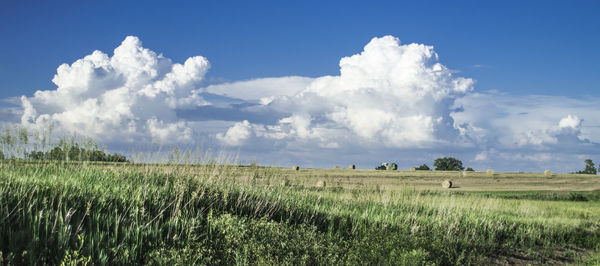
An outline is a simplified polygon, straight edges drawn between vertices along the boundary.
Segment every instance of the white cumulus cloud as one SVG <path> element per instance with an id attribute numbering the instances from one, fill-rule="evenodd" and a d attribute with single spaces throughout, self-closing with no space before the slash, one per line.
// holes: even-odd
<path id="1" fill-rule="evenodd" d="M 321 146 L 338 147 L 332 143 L 341 139 L 353 142 L 400 147 L 414 147 L 427 146 L 445 140 L 449 131 L 453 131 L 448 115 L 453 99 L 473 90 L 473 80 L 454 76 L 452 71 L 440 63 L 433 47 L 420 44 L 401 44 L 397 38 L 389 36 L 374 38 L 364 47 L 362 53 L 340 59 L 340 76 L 325 76 L 316 79 L 294 95 L 280 95 L 269 102 L 268 108 L 291 115 L 279 121 L 282 129 L 289 128 L 286 132 L 291 139 L 297 138 L 301 139 L 312 138 L 321 142 Z M 336 134 L 324 134 L 329 129 L 334 129 Z"/>
<path id="2" fill-rule="evenodd" d="M 250 137 L 251 133 L 251 127 L 248 121 L 244 120 L 243 122 L 236 123 L 235 125 L 228 129 L 226 133 L 219 133 L 216 135 L 217 139 L 224 143 L 225 145 L 232 146 L 240 146 L 246 140 Z"/>
<path id="3" fill-rule="evenodd" d="M 576 116 L 568 115 L 568 116 L 560 120 L 559 124 L 559 128 L 563 129 L 564 128 L 578 129 L 581 123 L 581 119 L 580 119 Z"/>
<path id="4" fill-rule="evenodd" d="M 114 54 L 110 56 L 100 51 L 95 51 L 70 65 L 66 64 L 59 66 L 53 80 L 57 87 L 55 90 L 37 91 L 33 97 L 21 97 L 23 110 L 22 124 L 31 127 L 44 127 L 51 123 L 56 124 L 63 132 L 90 136 L 102 141 L 156 142 L 165 143 L 190 140 L 191 130 L 184 121 L 177 119 L 175 109 L 181 104 L 208 105 L 202 98 L 196 97 L 191 101 L 181 103 L 180 100 L 190 96 L 193 89 L 202 80 L 210 65 L 203 56 L 189 57 L 184 64 L 173 63 L 168 59 L 144 47 L 137 37 L 129 36 L 114 50 Z"/>

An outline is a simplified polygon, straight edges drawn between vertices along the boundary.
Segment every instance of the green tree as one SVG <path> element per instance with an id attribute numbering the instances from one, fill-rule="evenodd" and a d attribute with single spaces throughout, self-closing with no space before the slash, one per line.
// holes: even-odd
<path id="1" fill-rule="evenodd" d="M 50 160 L 65 160 L 65 154 L 61 148 L 59 147 L 54 147 L 50 152 L 48 157 L 49 157 Z"/>
<path id="2" fill-rule="evenodd" d="M 26 159 L 35 160 L 44 160 L 45 158 L 45 156 L 43 152 L 39 151 L 33 151 L 27 154 L 26 155 Z"/>
<path id="3" fill-rule="evenodd" d="M 464 169 L 464 168 L 461 161 L 455 158 L 451 157 L 445 157 L 441 158 L 437 158 L 434 162 L 434 164 L 435 170 L 448 171 L 460 171 Z"/>
<path id="4" fill-rule="evenodd" d="M 422 164 L 421 166 L 414 168 L 417 170 L 431 170 L 429 166 L 425 164 Z"/>
<path id="5" fill-rule="evenodd" d="M 73 145 L 75 146 L 71 146 L 68 150 L 68 157 L 70 161 L 80 161 L 81 159 L 81 155 L 80 157 L 81 150 L 78 145 Z"/>
<path id="6" fill-rule="evenodd" d="M 4 159 L 4 155 L 2 151 L 0 151 L 0 160 L 3 160 Z"/>
<path id="7" fill-rule="evenodd" d="M 576 173 L 583 174 L 597 174 L 597 169 L 596 171 L 595 165 L 591 159 L 586 159 L 585 161 L 584 159 L 585 165 L 585 167 L 583 171 L 579 171 Z"/>
<path id="8" fill-rule="evenodd" d="M 474 172 L 474 169 L 470 167 L 469 167 L 464 171 L 467 171 Z"/>
<path id="9" fill-rule="evenodd" d="M 127 158 L 124 156 L 120 154 L 109 154 L 106 160 L 109 162 L 128 162 Z"/>

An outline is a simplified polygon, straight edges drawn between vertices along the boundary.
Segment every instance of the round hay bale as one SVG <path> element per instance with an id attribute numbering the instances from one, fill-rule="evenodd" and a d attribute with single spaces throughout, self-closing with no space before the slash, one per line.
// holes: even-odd
<path id="1" fill-rule="evenodd" d="M 299 166 L 293 166 L 292 169 L 296 171 L 299 171 L 300 167 L 299 169 Z"/>
<path id="2" fill-rule="evenodd" d="M 549 170 L 545 170 L 544 173 L 545 176 L 552 176 L 552 172 Z"/>
<path id="3" fill-rule="evenodd" d="M 487 175 L 493 175 L 494 173 L 495 172 L 491 169 L 489 169 L 486 171 Z"/>
<path id="4" fill-rule="evenodd" d="M 387 165 L 386 168 L 387 171 L 393 170 L 393 169 L 391 165 Z"/>
<path id="5" fill-rule="evenodd" d="M 347 168 L 352 169 L 356 169 L 356 168 L 355 164 L 352 164 Z"/>
<path id="6" fill-rule="evenodd" d="M 416 168 L 415 167 L 411 167 L 410 170 L 410 171 L 414 171 L 412 172 L 416 171 Z"/>
<path id="7" fill-rule="evenodd" d="M 341 167 L 337 165 L 333 168 L 338 169 Z"/>
<path id="8" fill-rule="evenodd" d="M 320 180 L 316 183 L 316 187 L 326 187 L 326 182 L 324 180 Z"/>
<path id="9" fill-rule="evenodd" d="M 447 189 L 452 188 L 452 181 L 450 180 L 446 180 L 442 182 L 442 187 Z"/>

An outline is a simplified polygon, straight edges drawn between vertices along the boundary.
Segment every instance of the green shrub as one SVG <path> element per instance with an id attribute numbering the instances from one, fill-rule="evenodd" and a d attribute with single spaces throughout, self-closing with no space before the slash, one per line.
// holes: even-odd
<path id="1" fill-rule="evenodd" d="M 429 166 L 425 164 L 424 164 L 420 166 L 415 168 L 417 170 L 431 170 Z"/>

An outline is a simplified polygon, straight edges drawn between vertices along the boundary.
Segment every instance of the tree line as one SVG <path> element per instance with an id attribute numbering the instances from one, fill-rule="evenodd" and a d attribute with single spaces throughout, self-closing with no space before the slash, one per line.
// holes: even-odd
<path id="1" fill-rule="evenodd" d="M 123 155 L 116 153 L 107 153 L 103 150 L 97 149 L 85 149 L 76 144 L 73 146 L 62 148 L 57 146 L 46 152 L 38 151 L 33 151 L 25 154 L 25 159 L 34 160 L 45 160 L 68 161 L 84 161 L 107 162 L 128 162 L 129 160 Z"/>
<path id="2" fill-rule="evenodd" d="M 68 139 L 64 137 L 57 142 L 52 143 L 52 125 L 48 130 L 29 132 L 23 127 L 16 126 L 12 128 L 6 128 L 0 131 L 0 160 L 8 159 L 31 160 L 42 161 L 46 160 L 63 161 L 84 161 L 107 162 L 129 162 L 126 156 L 116 153 L 108 153 L 95 142 L 91 139 L 78 139 L 74 136 Z"/>
<path id="3" fill-rule="evenodd" d="M 435 159 L 433 166 L 435 167 L 434 170 L 439 171 L 474 171 L 474 169 L 470 167 L 464 168 L 462 161 L 453 157 L 442 157 Z M 584 161 L 585 165 L 584 169 L 580 171 L 572 172 L 575 174 L 589 174 L 596 175 L 600 170 L 600 164 L 597 169 L 594 163 L 591 159 L 585 159 Z M 417 167 L 414 167 L 415 170 L 428 171 L 432 170 L 427 164 L 423 164 Z M 380 165 L 375 168 L 377 170 L 386 170 L 385 164 Z M 391 164 L 396 165 L 395 162 Z"/>
<path id="4" fill-rule="evenodd" d="M 77 145 L 65 149 L 57 146 L 46 152 L 38 151 L 25 152 L 23 159 L 30 160 L 35 160 L 42 161 L 46 160 L 63 161 L 83 161 L 106 162 L 129 162 L 126 156 L 116 153 L 107 153 L 103 150 L 97 149 L 88 149 L 82 148 Z M 1 150 L 0 153 L 0 160 L 7 159 L 16 159 L 14 158 L 7 158 Z"/>
<path id="5" fill-rule="evenodd" d="M 459 160 L 453 157 L 443 157 L 441 158 L 437 158 L 434 162 L 434 166 L 436 171 L 474 171 L 474 169 L 470 167 L 467 168 L 463 167 L 462 161 Z M 397 170 L 397 163 L 384 163 L 381 165 L 374 168 L 378 170 Z M 423 164 L 415 168 L 414 166 L 415 170 L 432 170 L 427 164 Z M 392 166 L 391 169 L 389 166 Z"/>

